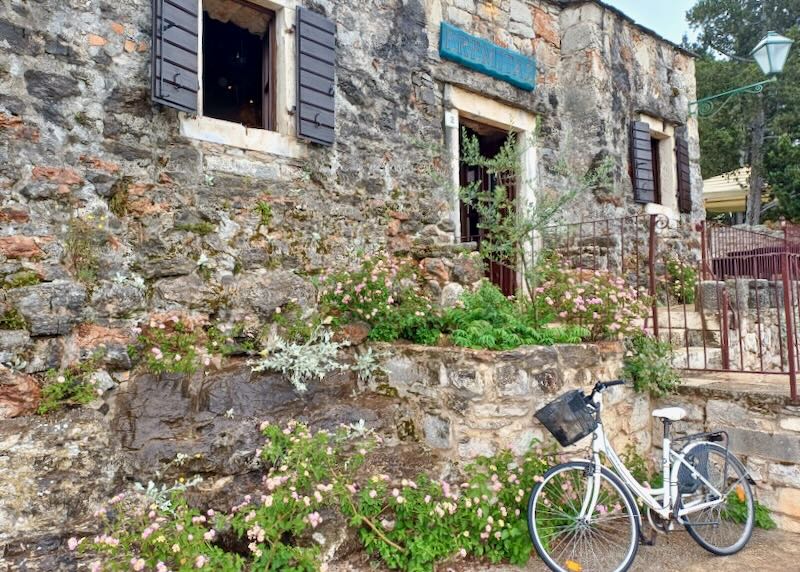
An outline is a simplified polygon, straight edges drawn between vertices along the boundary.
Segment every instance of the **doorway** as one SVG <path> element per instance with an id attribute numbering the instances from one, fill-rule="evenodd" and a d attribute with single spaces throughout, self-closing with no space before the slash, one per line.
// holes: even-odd
<path id="1" fill-rule="evenodd" d="M 493 193 L 500 183 L 495 174 L 485 172 L 483 167 L 468 164 L 463 161 L 462 152 L 464 135 L 477 138 L 481 156 L 492 158 L 498 153 L 508 138 L 508 132 L 494 127 L 461 117 L 459 127 L 459 183 L 461 188 L 478 182 L 481 192 Z M 517 288 L 516 260 L 499 261 L 484 259 L 486 277 L 507 296 L 515 295 Z M 469 204 L 460 199 L 460 242 L 475 242 L 480 249 L 481 242 L 489 237 L 487 228 L 482 228 L 480 212 Z M 508 177 L 502 182 L 510 202 L 515 203 L 517 198 L 517 181 Z M 504 212 L 501 216 L 515 216 L 515 212 Z"/>

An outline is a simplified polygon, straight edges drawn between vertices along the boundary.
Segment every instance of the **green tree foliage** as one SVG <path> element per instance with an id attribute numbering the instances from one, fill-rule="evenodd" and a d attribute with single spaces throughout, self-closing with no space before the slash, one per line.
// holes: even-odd
<path id="1" fill-rule="evenodd" d="M 750 57 L 751 50 L 770 29 L 796 40 L 779 81 L 766 87 L 762 95 L 744 95 L 733 97 L 712 117 L 701 118 L 699 125 L 701 144 L 701 168 L 705 179 L 751 164 L 751 130 L 759 109 L 763 104 L 766 120 L 766 134 L 764 148 L 764 174 L 771 196 L 778 201 L 778 208 L 768 211 L 770 217 L 782 216 L 800 221 L 800 174 L 797 167 L 800 150 L 800 76 L 800 0 L 699 0 L 686 16 L 691 26 L 698 31 L 698 42 L 685 45 L 700 55 L 696 67 L 698 97 L 702 98 L 766 79 Z"/>

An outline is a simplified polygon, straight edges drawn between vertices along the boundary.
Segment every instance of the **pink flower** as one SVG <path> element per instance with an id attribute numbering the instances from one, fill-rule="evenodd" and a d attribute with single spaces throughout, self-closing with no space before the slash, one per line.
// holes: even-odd
<path id="1" fill-rule="evenodd" d="M 74 537 L 72 537 L 68 539 L 68 547 L 70 551 L 74 551 L 77 547 L 79 545 L 79 541 Z"/>
<path id="2" fill-rule="evenodd" d="M 143 570 L 146 564 L 144 560 L 140 558 L 138 559 L 134 557 L 130 561 L 131 566 L 133 570 L 138 572 L 139 571 Z"/>
<path id="3" fill-rule="evenodd" d="M 216 534 L 215 530 L 211 529 L 204 534 L 204 540 L 205 540 L 209 542 L 211 541 L 215 538 Z"/>
<path id="4" fill-rule="evenodd" d="M 198 555 L 195 561 L 195 567 L 199 569 L 199 568 L 203 568 L 206 563 L 208 562 L 208 558 L 207 558 L 203 555 Z"/>
<path id="5" fill-rule="evenodd" d="M 101 572 L 102 568 L 102 564 L 98 561 L 94 561 L 96 562 L 93 562 L 90 568 L 90 572 Z"/>
<path id="6" fill-rule="evenodd" d="M 312 528 L 316 528 L 322 521 L 323 520 L 317 511 L 314 512 L 308 515 L 308 521 Z"/>

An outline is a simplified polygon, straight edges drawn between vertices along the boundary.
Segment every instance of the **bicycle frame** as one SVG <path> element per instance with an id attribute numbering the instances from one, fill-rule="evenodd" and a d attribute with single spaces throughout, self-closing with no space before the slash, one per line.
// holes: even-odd
<path id="1" fill-rule="evenodd" d="M 719 504 L 724 500 L 723 494 L 718 490 L 685 459 L 686 455 L 695 447 L 710 443 L 706 441 L 697 441 L 689 443 L 678 453 L 672 450 L 671 445 L 672 441 L 665 435 L 662 445 L 662 464 L 663 486 L 656 489 L 645 488 L 635 479 L 619 457 L 605 435 L 600 414 L 602 406 L 601 395 L 599 391 L 592 397 L 596 413 L 597 426 L 592 435 L 592 465 L 595 470 L 592 481 L 592 487 L 585 492 L 580 515 L 581 519 L 593 513 L 598 500 L 601 480 L 601 452 L 609 460 L 614 470 L 631 492 L 663 519 L 668 520 L 675 516 L 680 522 L 684 516 Z M 707 486 L 716 499 L 711 501 L 695 501 L 683 507 L 675 514 L 673 508 L 679 496 L 678 485 L 678 472 L 682 466 L 686 466 L 690 471 L 692 477 L 701 481 Z"/>

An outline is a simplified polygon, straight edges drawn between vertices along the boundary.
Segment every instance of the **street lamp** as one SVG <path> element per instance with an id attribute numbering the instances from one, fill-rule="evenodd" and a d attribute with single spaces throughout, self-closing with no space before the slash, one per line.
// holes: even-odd
<path id="1" fill-rule="evenodd" d="M 757 44 L 750 54 L 759 66 L 765 75 L 769 76 L 769 79 L 759 82 L 700 99 L 689 103 L 689 116 L 695 115 L 706 117 L 714 115 L 735 95 L 742 93 L 759 93 L 763 91 L 765 85 L 777 81 L 777 74 L 781 73 L 788 56 L 793 40 L 784 36 L 780 35 L 773 31 L 769 31 L 765 37 Z M 721 98 L 725 98 L 719 106 L 715 106 L 715 101 Z"/>
<path id="2" fill-rule="evenodd" d="M 769 31 L 765 37 L 760 41 L 750 54 L 755 60 L 765 75 L 772 76 L 781 73 L 787 59 L 790 47 L 794 41 L 789 38 L 780 35 L 773 31 Z"/>

